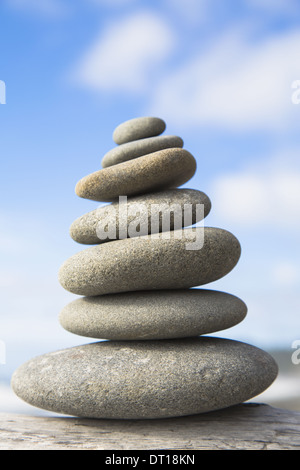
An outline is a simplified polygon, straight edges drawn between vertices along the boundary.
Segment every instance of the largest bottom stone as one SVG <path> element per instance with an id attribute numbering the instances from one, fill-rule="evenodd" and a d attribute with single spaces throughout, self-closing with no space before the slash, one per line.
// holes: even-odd
<path id="1" fill-rule="evenodd" d="M 47 354 L 33 359 L 21 366 L 12 376 L 12 387 L 16 394 L 31 405 L 54 412 L 86 418 L 136 419 L 145 419 L 181 416 L 201 413 L 223 408 L 243 402 L 263 392 L 275 380 L 278 371 L 276 363 L 270 355 L 255 347 L 241 342 L 211 337 L 199 337 L 186 339 L 128 342 L 106 341 L 79 346 Z"/>

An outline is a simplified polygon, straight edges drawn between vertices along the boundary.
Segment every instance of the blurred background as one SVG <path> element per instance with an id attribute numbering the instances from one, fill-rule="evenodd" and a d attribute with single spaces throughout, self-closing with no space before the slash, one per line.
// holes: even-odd
<path id="1" fill-rule="evenodd" d="M 0 104 L 0 142 L 1 164 L 0 207 L 1 230 L 0 303 L 0 412 L 40 413 L 16 398 L 9 388 L 10 376 L 19 365 L 36 355 L 92 341 L 68 333 L 59 326 L 58 317 L 60 310 L 75 297 L 62 289 L 57 280 L 58 268 L 67 258 L 84 248 L 71 240 L 68 229 L 75 218 L 98 207 L 97 203 L 80 199 L 74 193 L 75 184 L 82 177 L 99 169 L 103 155 L 114 146 L 111 133 L 118 124 L 134 117 L 151 115 L 160 117 L 168 123 L 166 133 L 178 135 L 184 139 L 184 147 L 195 156 L 198 166 L 197 174 L 184 186 L 203 190 L 212 200 L 212 211 L 204 223 L 232 231 L 242 244 L 242 259 L 228 276 L 206 287 L 229 292 L 242 298 L 248 306 L 248 315 L 240 325 L 216 335 L 247 342 L 271 352 L 280 365 L 279 377 L 269 390 L 254 400 L 300 411 L 300 253 L 299 246 L 300 224 L 300 77 L 300 6 L 297 0 L 126 0 L 2 0 L 0 7 L 0 79 L 6 84 L 6 104 Z"/>

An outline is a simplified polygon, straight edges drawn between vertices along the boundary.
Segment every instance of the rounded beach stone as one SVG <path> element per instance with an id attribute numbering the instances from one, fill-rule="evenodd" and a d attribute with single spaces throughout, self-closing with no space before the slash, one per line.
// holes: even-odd
<path id="1" fill-rule="evenodd" d="M 184 226 L 192 225 L 206 217 L 210 211 L 211 207 L 211 203 L 207 195 L 200 191 L 192 189 L 170 189 L 165 191 L 128 198 L 124 197 L 118 202 L 103 206 L 80 217 L 73 222 L 70 228 L 70 235 L 76 242 L 84 244 L 97 244 L 122 238 L 127 238 L 181 228 Z"/>
<path id="2" fill-rule="evenodd" d="M 182 290 L 129 292 L 102 296 L 80 298 L 66 305 L 59 315 L 60 324 L 67 330 L 77 335 L 100 339 L 123 340 L 143 340 L 181 338 L 202 335 L 228 329 L 241 322 L 246 316 L 247 308 L 244 302 L 237 297 L 227 293 L 212 290 L 196 289 Z"/>
<path id="3" fill-rule="evenodd" d="M 109 202 L 114 200 L 120 196 L 128 196 L 141 194 L 172 187 L 173 188 L 180 186 L 190 180 L 195 173 L 196 169 L 196 159 L 187 151 L 180 148 L 166 149 L 156 152 L 103 169 L 93 173 L 81 179 L 77 184 L 75 190 L 76 194 L 80 197 L 97 201 Z"/>
<path id="4" fill-rule="evenodd" d="M 168 148 L 183 148 L 183 140 L 179 137 L 175 136 L 163 135 L 165 136 L 152 137 L 131 142 L 123 144 L 114 148 L 106 153 L 102 160 L 102 167 L 105 168 L 117 164 L 155 152 L 161 150 Z"/>
<path id="5" fill-rule="evenodd" d="M 166 124 L 162 119 L 155 117 L 139 117 L 126 121 L 122 123 L 114 130 L 113 135 L 113 139 L 116 144 L 121 144 L 136 140 L 159 135 L 163 133 L 166 128 Z"/>
<path id="6" fill-rule="evenodd" d="M 196 414 L 224 408 L 241 403 L 258 395 L 271 385 L 278 373 L 278 368 L 273 358 L 265 352 L 248 344 L 222 338 L 207 337 L 167 340 L 124 342 L 107 341 L 88 344 L 46 354 L 35 358 L 22 365 L 12 376 L 12 387 L 17 396 L 33 406 L 58 413 L 86 418 L 111 419 L 147 419 L 173 417 Z"/>
<path id="7" fill-rule="evenodd" d="M 63 264 L 59 272 L 59 281 L 65 289 L 75 294 L 86 296 L 91 296 L 130 291 L 173 289 L 188 288 L 202 285 L 220 279 L 231 271 L 239 260 L 241 249 L 239 242 L 231 233 L 223 229 L 208 227 L 197 227 L 132 238 L 123 239 L 90 247 L 74 255 Z"/>

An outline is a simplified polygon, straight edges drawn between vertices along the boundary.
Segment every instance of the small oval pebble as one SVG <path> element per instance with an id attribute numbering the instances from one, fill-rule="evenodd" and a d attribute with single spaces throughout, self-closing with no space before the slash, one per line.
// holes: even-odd
<path id="1" fill-rule="evenodd" d="M 75 189 L 77 195 L 80 197 L 97 201 L 112 201 L 120 196 L 128 196 L 141 194 L 172 187 L 178 187 L 190 180 L 196 171 L 196 162 L 193 156 L 187 150 L 174 148 L 162 150 L 100 170 L 85 177 L 78 182 Z"/>
<path id="2" fill-rule="evenodd" d="M 139 117 L 126 121 L 121 124 L 114 130 L 113 135 L 113 139 L 116 144 L 121 144 L 136 140 L 159 135 L 165 131 L 166 126 L 165 122 L 161 119 L 156 117 Z"/>
<path id="3" fill-rule="evenodd" d="M 179 137 L 175 136 L 171 136 L 163 135 L 165 136 L 151 137 L 146 139 L 142 139 L 123 144 L 119 146 L 114 148 L 105 154 L 102 160 L 102 167 L 105 168 L 117 164 L 152 153 L 161 150 L 168 148 L 183 148 L 183 140 Z"/>
<path id="4" fill-rule="evenodd" d="M 123 342 L 104 341 L 54 352 L 35 358 L 24 364 L 12 375 L 12 387 L 17 396 L 33 406 L 58 413 L 86 418 L 111 419 L 149 419 L 181 416 L 201 413 L 224 408 L 241 403 L 258 395 L 271 385 L 278 373 L 278 367 L 270 355 L 251 345 L 227 339 L 207 337 L 189 339 Z"/>
<path id="5" fill-rule="evenodd" d="M 241 322 L 246 316 L 247 308 L 244 302 L 235 296 L 223 292 L 201 289 L 195 289 L 179 290 L 130 292 L 103 296 L 79 298 L 65 306 L 59 315 L 60 324 L 67 330 L 77 335 L 100 339 L 123 340 L 137 340 L 164 339 L 197 336 L 227 329 Z"/>
<path id="6" fill-rule="evenodd" d="M 75 220 L 70 228 L 70 235 L 76 242 L 84 244 L 96 244 L 122 238 L 132 238 L 136 236 L 181 228 L 184 226 L 192 225 L 207 216 L 211 208 L 211 203 L 208 197 L 201 191 L 190 189 L 171 189 L 165 191 L 128 198 L 123 198 L 118 202 L 106 205 L 88 213 Z"/>
<path id="7" fill-rule="evenodd" d="M 231 271 L 239 260 L 241 249 L 239 242 L 231 233 L 223 229 L 207 227 L 203 228 L 198 227 L 120 240 L 102 244 L 88 248 L 74 255 L 63 264 L 59 272 L 59 281 L 66 290 L 78 295 L 91 296 L 130 291 L 173 289 L 188 288 L 202 285 L 219 279 Z"/>

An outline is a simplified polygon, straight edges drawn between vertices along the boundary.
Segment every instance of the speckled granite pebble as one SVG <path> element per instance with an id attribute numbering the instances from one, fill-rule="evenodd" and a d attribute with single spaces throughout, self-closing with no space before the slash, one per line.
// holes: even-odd
<path id="1" fill-rule="evenodd" d="M 141 340 L 164 339 L 197 336 L 227 329 L 241 322 L 246 316 L 247 308 L 244 302 L 235 296 L 223 292 L 201 289 L 192 289 L 182 290 L 132 292 L 94 297 L 86 297 L 80 298 L 66 305 L 59 315 L 60 322 L 63 327 L 72 333 L 82 336 L 100 339 L 123 340 Z"/>
<path id="2" fill-rule="evenodd" d="M 136 140 L 159 135 L 165 131 L 166 125 L 162 119 L 154 117 L 139 117 L 124 122 L 119 125 L 113 132 L 113 139 L 116 144 L 121 144 Z"/>
<path id="3" fill-rule="evenodd" d="M 170 189 L 163 191 L 125 199 L 115 203 L 105 205 L 80 217 L 73 222 L 70 228 L 70 234 L 74 241 L 84 244 L 97 244 L 115 239 L 126 238 L 153 233 L 160 231 L 173 230 L 175 224 L 175 228 L 192 225 L 207 216 L 211 208 L 211 203 L 208 197 L 201 191 L 190 189 Z"/>
<path id="4" fill-rule="evenodd" d="M 33 406 L 59 413 L 88 418 L 128 419 L 145 419 L 181 416 L 206 412 L 241 403 L 258 395 L 271 385 L 277 375 L 278 369 L 276 363 L 270 355 L 255 347 L 244 343 L 225 339 L 208 337 L 186 339 L 126 342 L 115 342 L 107 341 L 89 344 L 47 354 L 33 359 L 23 365 L 12 375 L 12 388 L 19 397 Z"/>
<path id="5" fill-rule="evenodd" d="M 59 272 L 59 281 L 65 289 L 75 294 L 87 296 L 101 295 L 128 291 L 189 288 L 202 285 L 219 279 L 231 271 L 239 260 L 241 250 L 239 242 L 231 233 L 219 228 L 198 227 L 146 236 L 113 241 L 88 248 L 74 255 L 63 264 Z"/>
<path id="6" fill-rule="evenodd" d="M 164 136 L 152 137 L 146 139 L 142 139 L 123 144 L 112 149 L 104 155 L 101 163 L 103 168 L 105 168 L 117 164 L 152 153 L 161 150 L 168 148 L 183 148 L 183 140 L 179 137 L 175 136 L 163 135 Z"/>
<path id="7" fill-rule="evenodd" d="M 97 201 L 112 201 L 120 196 L 128 196 L 142 194 L 163 189 L 180 186 L 190 180 L 196 171 L 196 162 L 193 156 L 187 150 L 174 148 L 162 150 L 97 171 L 81 179 L 77 184 L 75 190 L 77 195 L 80 197 Z"/>

